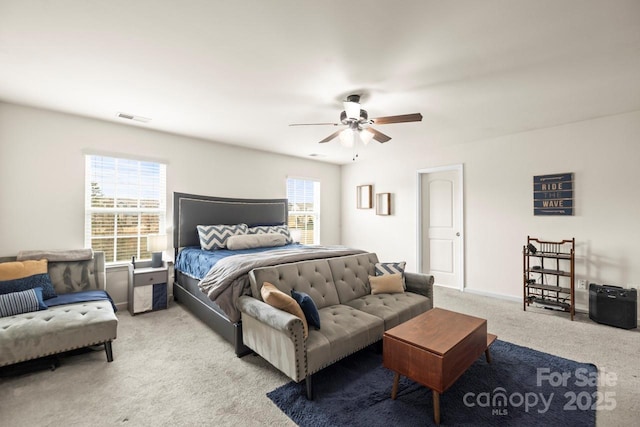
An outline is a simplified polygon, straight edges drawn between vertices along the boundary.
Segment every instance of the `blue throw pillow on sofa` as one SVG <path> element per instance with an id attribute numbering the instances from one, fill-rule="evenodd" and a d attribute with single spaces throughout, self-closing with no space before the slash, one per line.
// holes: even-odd
<path id="1" fill-rule="evenodd" d="M 309 326 L 314 326 L 318 331 L 320 328 L 320 319 L 317 307 L 315 303 L 311 297 L 307 294 L 303 292 L 298 292 L 294 290 L 291 290 L 291 295 L 296 302 L 300 305 Z"/>
<path id="2" fill-rule="evenodd" d="M 55 297 L 57 296 L 48 274 L 44 273 L 45 274 L 38 274 L 23 278 L 3 281 L 0 281 L 0 294 L 5 294 L 32 289 L 38 287 L 42 288 L 42 295 L 44 300 Z"/>
<path id="3" fill-rule="evenodd" d="M 44 304 L 42 296 L 42 288 L 38 287 L 18 292 L 13 292 L 4 294 L 0 294 L 0 317 L 5 317 L 42 310 L 46 310 L 48 307 Z"/>

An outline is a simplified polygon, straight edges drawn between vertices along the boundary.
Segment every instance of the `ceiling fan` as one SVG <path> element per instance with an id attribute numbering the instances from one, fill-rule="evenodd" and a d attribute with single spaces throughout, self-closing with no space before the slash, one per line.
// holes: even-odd
<path id="1" fill-rule="evenodd" d="M 324 139 L 318 142 L 325 143 L 339 137 L 341 144 L 347 147 L 353 147 L 357 137 L 366 146 L 373 138 L 382 144 L 392 139 L 383 133 L 378 131 L 369 125 L 378 125 L 422 121 L 422 115 L 418 113 L 390 116 L 369 119 L 367 111 L 362 109 L 360 103 L 360 95 L 354 94 L 348 96 L 344 103 L 344 110 L 340 115 L 340 123 L 303 123 L 291 124 L 288 126 L 329 125 L 335 126 L 346 125 L 346 129 L 336 131 Z"/>

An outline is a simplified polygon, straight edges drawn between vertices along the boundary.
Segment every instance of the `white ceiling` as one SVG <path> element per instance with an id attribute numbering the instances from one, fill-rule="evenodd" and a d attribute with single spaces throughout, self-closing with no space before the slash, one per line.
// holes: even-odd
<path id="1" fill-rule="evenodd" d="M 337 122 L 343 97 L 351 93 L 364 93 L 362 104 L 371 117 L 422 112 L 423 122 L 386 125 L 376 128 L 394 138 L 388 143 L 409 145 L 461 143 L 640 109 L 640 0 L 396 0 L 392 1 L 198 0 L 0 0 L 0 101 L 46 108 L 121 123 L 303 157 L 315 152 L 321 161 L 349 163 L 353 153 L 335 141 L 322 145 L 317 142 L 337 129 L 330 126 L 288 127 L 290 123 Z M 153 119 L 145 124 L 116 118 L 119 111 Z"/>

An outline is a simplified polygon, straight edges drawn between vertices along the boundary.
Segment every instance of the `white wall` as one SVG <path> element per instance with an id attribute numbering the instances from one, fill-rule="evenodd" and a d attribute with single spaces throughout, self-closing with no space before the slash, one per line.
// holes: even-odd
<path id="1" fill-rule="evenodd" d="M 522 297 L 522 247 L 527 235 L 551 240 L 575 237 L 577 244 L 577 277 L 598 283 L 640 286 L 640 264 L 636 261 L 640 236 L 640 167 L 640 112 L 625 114 L 464 144 L 448 145 L 424 139 L 417 150 L 410 148 L 398 127 L 393 129 L 393 141 L 361 153 L 361 161 L 343 167 L 307 160 L 250 150 L 174 135 L 0 102 L 0 256 L 10 256 L 21 250 L 83 247 L 84 243 L 84 152 L 93 152 L 155 159 L 168 162 L 168 225 L 172 219 L 171 193 L 175 191 L 233 197 L 284 197 L 286 175 L 313 177 L 322 181 L 322 244 L 343 244 L 377 252 L 381 260 L 406 260 L 410 270 L 416 270 L 416 170 L 462 162 L 465 172 L 466 287 L 470 290 L 516 298 Z M 576 182 L 576 214 L 572 217 L 534 217 L 532 213 L 532 176 L 573 171 Z M 392 217 L 376 216 L 374 210 L 355 209 L 355 186 L 374 183 L 374 192 L 392 192 Z M 112 270 L 107 281 L 116 302 L 126 302 L 126 272 Z M 577 307 L 586 308 L 587 294 L 579 291 Z"/>
<path id="2" fill-rule="evenodd" d="M 286 177 L 290 175 L 319 179 L 321 183 L 321 215 L 322 219 L 321 244 L 340 244 L 341 171 L 339 166 L 320 162 L 235 147 L 192 138 L 147 130 L 142 127 L 123 125 L 0 102 L 0 256 L 11 256 L 22 250 L 80 248 L 84 246 L 84 193 L 85 153 L 102 153 L 118 156 L 158 160 L 167 163 L 167 226 L 172 224 L 172 195 L 173 191 L 216 196 L 256 198 L 286 198 Z M 119 303 L 126 301 L 126 274 L 116 269 L 109 272 L 107 282 L 113 297 Z"/>
<path id="3" fill-rule="evenodd" d="M 454 164 L 464 164 L 464 174 L 466 286 L 468 290 L 521 299 L 522 295 L 522 249 L 528 235 L 550 240 L 576 237 L 576 276 L 591 282 L 640 287 L 640 268 L 638 244 L 640 240 L 640 143 L 640 111 L 464 144 L 448 145 L 424 141 L 421 149 L 412 151 L 403 148 L 403 140 L 394 139 L 387 144 L 396 144 L 392 157 L 379 148 L 365 160 L 343 167 L 342 244 L 368 249 L 377 252 L 381 260 L 393 261 L 406 260 L 410 270 L 416 270 L 416 170 Z M 571 217 L 539 217 L 532 214 L 532 176 L 573 171 L 575 179 L 575 215 Z M 355 210 L 355 187 L 363 184 L 374 184 L 374 192 L 393 192 L 393 217 L 376 216 L 374 210 Z M 587 309 L 588 293 L 580 290 L 577 296 L 577 308 Z"/>

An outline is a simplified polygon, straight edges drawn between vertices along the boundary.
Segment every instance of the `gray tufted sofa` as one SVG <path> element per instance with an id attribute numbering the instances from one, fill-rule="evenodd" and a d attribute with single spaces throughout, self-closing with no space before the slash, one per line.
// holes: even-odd
<path id="1" fill-rule="evenodd" d="M 308 399 L 313 399 L 312 375 L 327 366 L 382 339 L 384 331 L 417 316 L 433 307 L 433 276 L 414 273 L 405 273 L 407 291 L 403 293 L 371 295 L 368 277 L 375 275 L 375 265 L 378 261 L 376 254 L 367 253 L 356 255 L 299 262 L 255 269 L 249 273 L 252 295 L 239 298 L 239 307 L 242 313 L 243 343 L 296 382 L 305 381 Z M 307 293 L 314 301 L 319 311 L 321 327 L 320 331 L 309 327 L 309 335 L 305 341 L 302 321 L 294 315 L 266 304 L 262 299 L 260 290 L 264 282 L 270 282 L 289 296 L 291 289 Z"/>
<path id="2" fill-rule="evenodd" d="M 50 307 L 46 310 L 38 311 L 0 318 L 0 367 L 84 347 L 100 344 L 104 344 L 107 361 L 113 361 L 111 342 L 116 338 L 118 321 L 110 301 L 90 301 Z M 105 260 L 103 252 L 95 252 L 92 259 L 80 261 L 70 261 L 48 262 L 48 272 L 55 290 L 58 295 L 70 292 L 97 289 L 105 289 Z"/>

